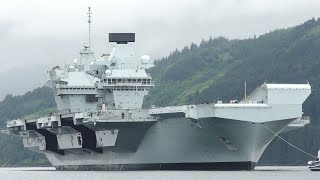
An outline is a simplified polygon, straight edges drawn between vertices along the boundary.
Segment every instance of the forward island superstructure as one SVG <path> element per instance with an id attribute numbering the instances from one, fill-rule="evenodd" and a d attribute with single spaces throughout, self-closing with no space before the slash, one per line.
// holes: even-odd
<path id="1" fill-rule="evenodd" d="M 243 100 L 239 101 L 234 100 L 227 103 L 220 101 L 203 104 L 162 107 L 151 106 L 149 110 L 142 108 L 144 98 L 155 85 L 150 75 L 144 71 L 154 65 L 148 56 L 137 58 L 133 55 L 131 43 L 135 42 L 135 33 L 109 33 L 109 41 L 115 44 L 110 54 L 104 54 L 97 60 L 89 44 L 84 45 L 84 49 L 80 53 L 80 57 L 71 64 L 62 68 L 58 66 L 49 71 L 50 78 L 47 85 L 54 89 L 58 112 L 44 117 L 29 119 L 20 119 L 9 121 L 5 133 L 22 137 L 24 147 L 45 154 L 51 164 L 59 170 L 252 170 L 266 148 L 279 133 L 304 126 L 309 120 L 303 118 L 302 104 L 311 93 L 311 88 L 309 84 L 270 84 L 264 83 Z"/>

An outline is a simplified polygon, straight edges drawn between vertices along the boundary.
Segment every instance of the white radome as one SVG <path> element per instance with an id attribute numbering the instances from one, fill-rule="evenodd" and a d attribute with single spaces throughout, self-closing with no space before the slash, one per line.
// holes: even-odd
<path id="1" fill-rule="evenodd" d="M 83 44 L 84 48 L 89 48 L 90 47 L 88 43 L 85 43 Z"/>
<path id="2" fill-rule="evenodd" d="M 144 64 L 148 64 L 150 60 L 150 56 L 146 55 L 143 55 L 141 58 L 141 63 Z"/>
<path id="3" fill-rule="evenodd" d="M 109 69 L 105 71 L 105 75 L 108 76 L 112 75 L 111 74 L 111 69 L 110 71 Z"/>

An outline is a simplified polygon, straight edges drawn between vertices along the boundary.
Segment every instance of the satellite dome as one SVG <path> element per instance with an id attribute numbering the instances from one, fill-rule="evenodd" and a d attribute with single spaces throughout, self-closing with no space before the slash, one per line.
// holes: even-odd
<path id="1" fill-rule="evenodd" d="M 90 65 L 94 65 L 94 61 L 93 60 L 90 64 Z"/>
<path id="2" fill-rule="evenodd" d="M 109 69 L 105 71 L 105 75 L 108 76 L 112 75 L 111 74 L 111 69 L 110 71 Z"/>
<path id="3" fill-rule="evenodd" d="M 141 58 L 141 63 L 144 64 L 148 64 L 150 59 L 150 56 L 146 55 L 143 55 Z"/>
<path id="4" fill-rule="evenodd" d="M 77 59 L 74 59 L 73 62 L 75 65 L 79 62 L 78 61 Z"/>
<path id="5" fill-rule="evenodd" d="M 68 65 L 70 66 L 67 68 L 72 69 L 74 69 L 76 67 L 72 65 Z"/>
<path id="6" fill-rule="evenodd" d="M 83 44 L 84 48 L 89 48 L 89 44 L 87 43 L 85 43 Z"/>

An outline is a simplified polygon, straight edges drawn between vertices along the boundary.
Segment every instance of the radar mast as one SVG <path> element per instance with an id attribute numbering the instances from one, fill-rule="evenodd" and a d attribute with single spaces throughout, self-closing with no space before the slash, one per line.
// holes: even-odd
<path id="1" fill-rule="evenodd" d="M 89 47 L 90 49 L 91 47 L 91 16 L 92 18 L 91 14 L 92 15 L 91 11 L 91 7 L 89 5 L 88 10 L 88 14 L 87 12 L 88 16 L 88 26 L 89 24 L 88 28 L 89 38 L 88 36 L 89 39 L 89 43 L 88 41 Z"/>

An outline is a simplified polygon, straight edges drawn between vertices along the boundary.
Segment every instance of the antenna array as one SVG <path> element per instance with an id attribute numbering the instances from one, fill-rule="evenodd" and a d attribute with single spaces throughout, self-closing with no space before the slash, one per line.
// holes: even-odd
<path id="1" fill-rule="evenodd" d="M 89 45 L 89 49 L 91 46 L 91 16 L 92 18 L 91 14 L 92 15 L 91 11 L 91 7 L 88 7 L 88 14 L 87 12 L 88 16 L 88 19 L 89 31 L 88 30 L 89 34 L 89 43 L 88 41 Z"/>

